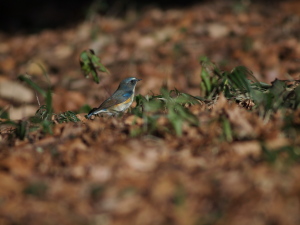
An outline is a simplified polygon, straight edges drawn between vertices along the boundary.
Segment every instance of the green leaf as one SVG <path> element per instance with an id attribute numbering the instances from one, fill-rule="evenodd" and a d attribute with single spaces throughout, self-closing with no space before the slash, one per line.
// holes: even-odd
<path id="1" fill-rule="evenodd" d="M 98 84 L 100 81 L 98 74 L 96 70 L 91 70 L 91 72 L 90 72 L 92 75 L 94 81 Z"/>
<path id="2" fill-rule="evenodd" d="M 229 78 L 235 85 L 239 90 L 248 92 L 250 95 L 251 91 L 251 88 L 250 83 L 247 78 L 248 69 L 247 68 L 242 66 L 237 66 L 239 67 L 234 68 L 230 74 L 229 73 Z"/>
<path id="3" fill-rule="evenodd" d="M 300 108 L 300 85 L 298 86 L 294 89 L 295 97 L 295 101 L 294 108 L 296 109 Z"/>
<path id="4" fill-rule="evenodd" d="M 81 68 L 86 78 L 87 77 L 91 74 L 93 79 L 96 83 L 99 83 L 100 81 L 97 71 L 109 73 L 108 69 L 102 64 L 100 58 L 96 56 L 94 51 L 90 49 L 83 51 L 80 55 L 80 62 Z"/>
<path id="5" fill-rule="evenodd" d="M 176 107 L 176 110 L 180 117 L 184 120 L 188 122 L 193 125 L 198 125 L 199 122 L 196 116 L 192 114 L 189 110 L 180 105 L 181 106 Z"/>
<path id="6" fill-rule="evenodd" d="M 76 113 L 75 113 L 71 111 L 69 111 L 61 113 L 56 116 L 56 120 L 60 123 L 69 122 L 77 122 L 81 121 L 77 118 Z"/>
<path id="7" fill-rule="evenodd" d="M 227 118 L 224 118 L 223 121 L 223 128 L 225 139 L 229 142 L 231 142 L 233 140 L 232 131 L 231 127 L 230 122 Z"/>
<path id="8" fill-rule="evenodd" d="M 285 82 L 283 81 L 281 81 L 277 79 L 274 79 L 276 80 L 272 82 L 272 87 L 270 88 L 270 92 L 273 93 L 274 96 L 279 97 L 281 96 L 284 91 L 285 91 L 287 86 Z"/>
<path id="9" fill-rule="evenodd" d="M 42 123 L 43 131 L 46 133 L 53 134 L 52 130 L 53 122 L 49 120 L 43 120 Z"/>
<path id="10" fill-rule="evenodd" d="M 181 136 L 182 136 L 182 126 L 183 122 L 181 117 L 179 116 L 178 115 L 174 110 L 169 110 L 168 117 L 169 120 L 173 126 L 175 130 L 176 134 L 176 135 Z"/>
<path id="11" fill-rule="evenodd" d="M 38 123 L 47 118 L 48 118 L 49 112 L 47 110 L 47 106 L 45 105 L 41 105 L 37 111 L 36 110 L 35 116 L 31 118 L 31 122 L 36 123 Z"/>
<path id="12" fill-rule="evenodd" d="M 30 79 L 26 77 L 28 76 L 23 75 L 19 75 L 18 78 L 22 81 L 26 82 L 29 85 L 34 89 L 39 92 L 39 93 L 43 95 L 43 97 L 46 97 L 46 92 L 35 83 Z"/>
<path id="13" fill-rule="evenodd" d="M 210 77 L 208 73 L 204 68 L 201 72 L 201 78 L 203 79 L 203 83 L 205 88 L 205 91 L 208 93 L 210 93 L 212 88 L 211 86 Z"/>
<path id="14" fill-rule="evenodd" d="M 157 99 L 151 99 L 153 100 L 144 102 L 144 110 L 147 112 L 154 112 L 159 110 L 162 109 L 163 105 L 163 102 L 161 100 Z"/>
<path id="15" fill-rule="evenodd" d="M 9 119 L 9 115 L 7 111 L 7 107 L 5 110 L 5 108 L 1 108 L 0 106 L 0 118 L 7 119 Z"/>
<path id="16" fill-rule="evenodd" d="M 29 125 L 27 120 L 21 120 L 23 121 L 19 121 L 17 124 L 16 129 L 16 135 L 20 140 L 24 140 L 26 136 L 27 132 L 27 129 L 28 125 Z"/>
<path id="17" fill-rule="evenodd" d="M 49 89 L 46 93 L 46 110 L 50 116 L 52 113 L 52 94 L 50 90 Z M 49 119 L 51 119 L 50 117 Z"/>

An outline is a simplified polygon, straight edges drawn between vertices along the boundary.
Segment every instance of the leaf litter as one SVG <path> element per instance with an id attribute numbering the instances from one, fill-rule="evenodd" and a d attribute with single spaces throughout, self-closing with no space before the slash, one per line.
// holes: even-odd
<path id="1" fill-rule="evenodd" d="M 202 3 L 195 7 L 172 10 L 150 9 L 133 24 L 110 18 L 95 22 L 101 31 L 97 40 L 86 34 L 92 29 L 91 24 L 85 22 L 58 35 L 56 30 L 46 30 L 38 34 L 17 36 L 4 40 L 4 45 L 11 46 L 11 50 L 3 55 L 14 59 L 13 67 L 0 70 L 12 80 L 17 78 L 15 74 L 24 73 L 24 63 L 34 55 L 52 71 L 49 75 L 51 85 L 40 75 L 20 76 L 37 93 L 41 102 L 35 115 L 25 115 L 19 120 L 10 120 L 1 113 L 0 142 L 0 224 L 215 224 L 298 224 L 300 220 L 299 211 L 299 153 L 299 91 L 297 77 L 299 65 L 293 61 L 299 54 L 295 33 L 297 26 L 284 10 L 281 14 L 263 5 L 242 6 L 234 17 L 230 12 L 239 9 L 225 4 Z M 85 117 L 87 109 L 78 110 L 84 101 L 89 105 L 96 105 L 110 94 L 104 87 L 112 88 L 129 73 L 139 74 L 143 80 L 134 104 L 128 112 L 119 117 L 98 117 L 88 121 Z M 84 79 L 77 64 L 80 53 L 86 74 L 91 73 L 98 86 L 91 81 L 73 85 L 76 80 Z M 197 56 L 205 54 L 218 63 L 203 58 L 200 67 Z M 1 107 L 20 103 L 8 103 L 10 99 L 2 98 Z M 59 58 L 54 59 L 58 49 L 53 40 L 60 43 Z M 266 19 L 270 22 L 268 27 L 257 26 Z M 278 29 L 279 23 L 287 29 L 284 35 Z M 34 54 L 26 43 L 30 43 L 37 48 Z M 108 37 L 110 32 L 116 36 L 112 39 L 105 38 L 100 41 L 101 36 Z M 272 16 L 272 21 L 263 13 L 266 9 Z M 99 73 L 107 71 L 106 66 L 110 71 L 110 75 Z M 96 51 L 86 51 L 91 45 Z M 101 51 L 101 63 L 96 57 Z M 273 45 L 262 45 L 272 40 Z M 222 62 L 227 56 L 229 63 Z M 41 39 L 40 45 L 33 42 Z M 221 71 L 217 65 L 224 65 Z M 43 51 L 55 47 L 53 51 Z M 20 39 L 26 44 L 20 45 Z M 70 58 L 74 55 L 74 64 Z M 289 78 L 283 77 L 288 72 Z M 60 97 L 53 97 L 58 92 Z M 25 54 L 17 54 L 20 50 Z"/>

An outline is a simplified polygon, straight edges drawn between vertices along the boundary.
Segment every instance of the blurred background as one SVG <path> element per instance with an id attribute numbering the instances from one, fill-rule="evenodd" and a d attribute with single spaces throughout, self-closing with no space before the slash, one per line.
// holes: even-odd
<path id="1" fill-rule="evenodd" d="M 194 95 L 201 95 L 199 85 L 201 68 L 199 64 L 199 57 L 206 56 L 225 70 L 230 70 L 237 65 L 243 65 L 249 68 L 259 80 L 269 83 L 276 78 L 287 79 L 298 78 L 300 70 L 300 25 L 299 21 L 300 9 L 300 1 L 254 1 L 248 0 L 214 1 L 103 1 L 99 0 L 79 1 L 41 1 L 33 0 L 25 1 L 18 0 L 14 1 L 1 1 L 0 6 L 0 107 L 8 111 L 11 119 L 19 119 L 33 114 L 39 106 L 35 94 L 29 87 L 17 80 L 18 75 L 27 74 L 43 88 L 51 87 L 53 91 L 55 112 L 70 110 L 79 112 L 80 108 L 86 104 L 95 108 L 116 89 L 119 82 L 125 77 L 135 76 L 144 80 L 137 87 L 137 93 L 146 94 L 157 93 L 164 82 L 171 89 L 176 88 Z M 96 84 L 90 79 L 85 79 L 80 69 L 79 62 L 79 54 L 85 49 L 93 49 L 102 62 L 110 71 L 112 75 L 100 74 L 101 80 L 100 84 Z M 45 77 L 45 73 L 49 76 L 50 84 Z"/>
<path id="2" fill-rule="evenodd" d="M 97 107 L 114 91 L 122 79 L 131 75 L 143 79 L 137 86 L 135 93 L 145 95 L 159 94 L 162 86 L 201 97 L 200 79 L 201 67 L 199 59 L 204 56 L 212 60 L 223 70 L 229 71 L 242 64 L 252 71 L 258 80 L 269 83 L 277 79 L 299 79 L 300 69 L 300 0 L 270 1 L 233 0 L 207 1 L 93 1 L 57 1 L 17 0 L 13 1 L 0 1 L 0 123 L 6 117 L 16 121 L 16 129 L 5 127 L 0 131 L 0 225 L 36 224 L 91 225 L 117 224 L 136 225 L 170 224 L 179 225 L 291 225 L 300 224 L 300 168 L 299 163 L 300 147 L 300 111 L 277 110 L 278 104 L 286 97 L 280 86 L 274 85 L 274 93 L 281 97 L 267 114 L 264 119 L 260 109 L 251 112 L 220 97 L 214 106 L 196 105 L 189 107 L 199 121 L 199 126 L 183 124 L 183 136 L 176 136 L 168 120 L 183 122 L 173 117 L 175 110 L 167 115 L 138 118 L 128 113 L 122 117 L 104 118 L 76 123 L 69 122 L 53 126 L 53 134 L 48 134 L 51 122 L 45 119 L 41 123 L 44 129 L 30 130 L 30 119 L 25 119 L 35 114 L 40 104 L 45 104 L 45 98 L 17 78 L 20 74 L 25 75 L 43 89 L 52 91 L 54 112 L 83 112 L 84 106 Z M 91 48 L 111 73 L 99 73 L 101 83 L 97 84 L 90 78 L 85 78 L 79 64 L 80 53 Z M 289 92 L 288 97 L 293 98 L 295 92 Z"/>

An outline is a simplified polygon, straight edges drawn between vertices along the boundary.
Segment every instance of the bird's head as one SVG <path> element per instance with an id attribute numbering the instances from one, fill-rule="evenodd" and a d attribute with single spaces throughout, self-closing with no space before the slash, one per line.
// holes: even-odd
<path id="1" fill-rule="evenodd" d="M 141 80 L 142 79 L 133 78 L 135 77 L 131 77 L 127 78 L 121 81 L 120 86 L 119 84 L 119 88 L 132 88 L 132 89 L 136 86 L 137 82 Z"/>

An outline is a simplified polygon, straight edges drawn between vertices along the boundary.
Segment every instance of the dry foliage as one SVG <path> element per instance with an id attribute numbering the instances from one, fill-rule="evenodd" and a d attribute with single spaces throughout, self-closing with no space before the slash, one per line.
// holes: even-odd
<path id="1" fill-rule="evenodd" d="M 0 33 L 0 89 L 0 116 L 4 115 L 10 106 L 9 115 L 13 122 L 1 118 L 0 133 L 0 224 L 28 224 L 33 225 L 50 224 L 78 225 L 82 224 L 99 225 L 151 225 L 156 224 L 201 225 L 216 224 L 221 225 L 300 224 L 300 141 L 299 137 L 300 111 L 297 104 L 291 108 L 262 110 L 261 105 L 254 110 L 255 103 L 251 99 L 233 100 L 222 94 L 208 101 L 197 99 L 197 104 L 182 104 L 184 117 L 188 111 L 188 119 L 182 119 L 179 131 L 174 122 L 173 105 L 167 105 L 157 111 L 147 110 L 147 105 L 138 105 L 146 94 L 157 93 L 163 85 L 170 89 L 174 88 L 193 95 L 199 95 L 201 78 L 198 56 L 207 55 L 219 64 L 228 59 L 225 69 L 241 64 L 251 69 L 259 80 L 273 81 L 275 77 L 286 79 L 285 73 L 296 78 L 299 72 L 300 45 L 297 40 L 299 33 L 299 15 L 297 10 L 290 14 L 290 9 L 295 2 L 286 2 L 274 8 L 264 5 L 231 5 L 220 3 L 204 3 L 185 9 L 150 9 L 130 20 L 124 20 L 107 17 L 96 17 L 95 22 L 84 22 L 76 27 L 60 31 L 46 30 L 37 34 L 8 36 Z M 112 92 L 120 80 L 130 74 L 143 79 L 137 88 L 139 95 L 130 111 L 119 117 L 97 117 L 93 120 L 87 120 L 84 113 L 77 114 L 78 122 L 68 120 L 59 122 L 70 114 L 59 114 L 70 110 L 77 111 L 85 104 L 96 106 Z M 41 102 L 50 98 L 45 90 L 51 90 L 55 116 L 51 115 L 48 119 L 55 122 L 49 131 L 46 119 L 39 128 L 29 118 L 38 108 L 34 91 L 24 84 L 14 92 L 3 91 L 2 87 L 18 88 L 17 74 L 26 72 L 44 89 L 36 94 Z M 102 63 L 110 69 L 111 75 L 100 74 L 100 86 L 82 76 L 78 63 L 80 51 L 93 48 L 101 57 Z M 48 110 L 47 106 L 39 109 L 42 116 Z M 49 74 L 45 82 L 45 70 Z"/>

